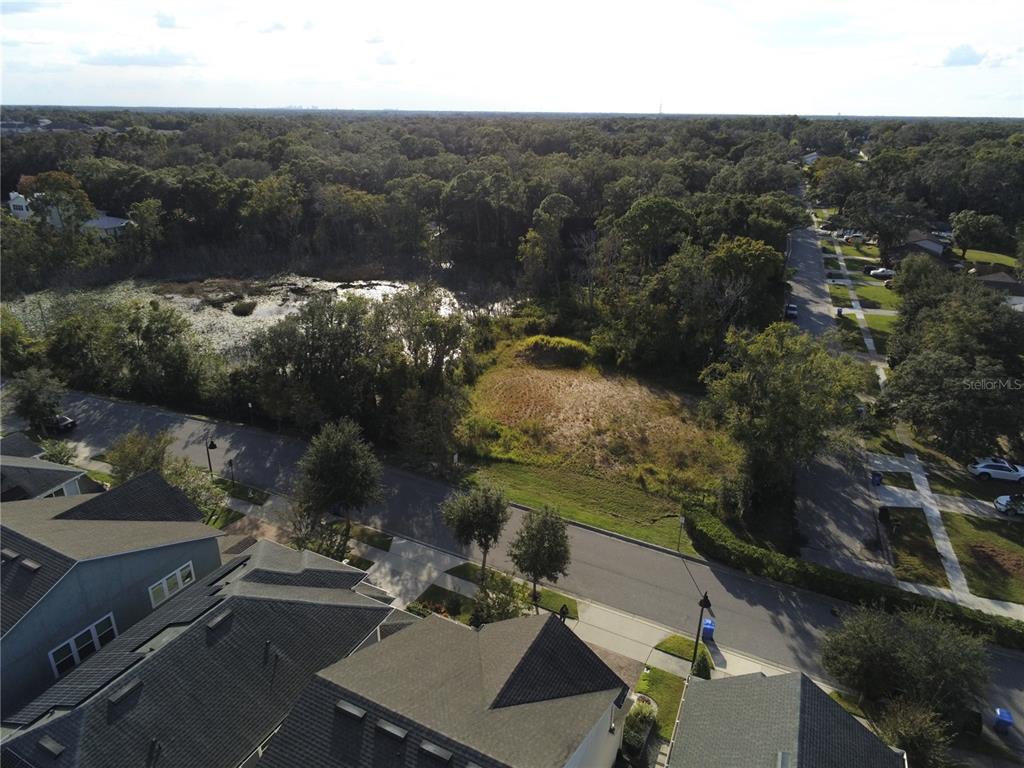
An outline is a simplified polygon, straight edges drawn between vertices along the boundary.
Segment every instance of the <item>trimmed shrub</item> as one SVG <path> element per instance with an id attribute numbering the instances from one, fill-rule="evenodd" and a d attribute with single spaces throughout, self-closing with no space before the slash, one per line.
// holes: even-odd
<path id="1" fill-rule="evenodd" d="M 578 368 L 592 358 L 593 351 L 589 346 L 579 341 L 563 337 L 555 337 L 543 335 L 536 335 L 526 339 L 521 343 L 518 355 L 537 365 L 544 366 Z"/>
<path id="2" fill-rule="evenodd" d="M 964 606 L 920 595 L 830 569 L 759 547 L 741 540 L 714 514 L 698 506 L 687 510 L 684 519 L 686 529 L 696 550 L 706 557 L 752 574 L 827 595 L 850 603 L 879 606 L 889 611 L 925 606 L 940 617 L 955 623 L 972 634 L 985 637 L 993 643 L 1012 649 L 1024 650 L 1024 623 L 1006 617 L 990 615 Z"/>
<path id="3" fill-rule="evenodd" d="M 623 734 L 623 744 L 631 754 L 638 754 L 644 747 L 652 726 L 656 722 L 657 714 L 656 706 L 644 701 L 637 701 L 630 710 L 626 717 Z"/>
<path id="4" fill-rule="evenodd" d="M 257 302 L 254 300 L 243 300 L 236 302 L 232 308 L 232 313 L 237 316 L 242 317 L 251 315 L 257 306 Z"/>
<path id="5" fill-rule="evenodd" d="M 711 680 L 711 665 L 706 653 L 698 653 L 696 660 L 691 667 L 691 674 L 697 677 L 707 680 Z"/>

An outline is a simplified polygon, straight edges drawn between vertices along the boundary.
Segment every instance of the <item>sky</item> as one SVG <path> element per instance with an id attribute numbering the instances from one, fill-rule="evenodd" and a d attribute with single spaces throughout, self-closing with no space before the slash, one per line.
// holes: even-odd
<path id="1" fill-rule="evenodd" d="M 439 110 L 714 114 L 913 115 L 1024 117 L 1024 2 L 1018 0 L 681 0 L 496 1 L 296 0 L 230 2 L 177 0 L 4 0 L 0 1 L 1 104 Z"/>

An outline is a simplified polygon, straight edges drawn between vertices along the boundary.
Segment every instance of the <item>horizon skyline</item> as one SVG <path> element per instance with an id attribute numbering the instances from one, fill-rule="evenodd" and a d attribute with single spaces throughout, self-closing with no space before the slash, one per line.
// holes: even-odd
<path id="1" fill-rule="evenodd" d="M 512 12 L 455 1 L 433 9 L 403 0 L 392 0 L 370 7 L 323 6 L 312 0 L 295 0 L 287 9 L 263 0 L 240 7 L 230 2 L 84 2 L 80 0 L 3 0 L 0 4 L 2 75 L 0 104 L 16 106 L 213 109 L 304 109 L 372 111 L 667 115 L 791 115 L 826 117 L 1024 118 L 1024 9 L 1010 0 L 983 0 L 967 10 L 952 0 L 939 0 L 923 9 L 877 0 L 837 0 L 824 9 L 807 9 L 797 0 L 780 0 L 769 7 L 746 0 L 695 0 L 669 5 L 640 0 L 627 15 L 611 12 L 612 6 L 525 2 Z"/>

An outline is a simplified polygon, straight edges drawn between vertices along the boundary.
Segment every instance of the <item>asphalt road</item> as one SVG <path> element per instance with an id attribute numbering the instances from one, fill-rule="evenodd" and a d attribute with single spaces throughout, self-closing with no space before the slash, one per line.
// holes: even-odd
<path id="1" fill-rule="evenodd" d="M 573 559 L 569 575 L 558 582 L 557 588 L 692 634 L 697 627 L 699 596 L 707 589 L 717 623 L 716 638 L 723 646 L 827 680 L 818 657 L 822 634 L 838 621 L 832 610 L 844 610 L 844 604 L 814 593 L 742 574 L 726 567 L 696 562 L 572 525 L 570 532 Z M 83 453 L 91 457 L 105 450 L 118 435 L 137 427 L 150 432 L 169 430 L 174 440 L 171 450 L 206 466 L 206 446 L 211 438 L 217 447 L 209 452 L 215 473 L 230 477 L 227 461 L 233 459 L 236 478 L 241 482 L 287 494 L 296 475 L 296 464 L 305 446 L 303 441 L 242 425 L 193 418 L 154 407 L 74 393 L 67 397 L 66 410 L 80 422 L 70 437 L 88 447 Z M 457 545 L 440 519 L 438 505 L 450 489 L 445 483 L 389 467 L 385 470 L 386 499 L 364 513 L 363 520 L 387 531 L 478 559 L 480 554 Z M 1010 706 L 1018 722 L 1024 723 L 1024 653 L 994 651 L 992 705 Z M 518 529 L 522 513 L 513 509 L 508 533 L 490 559 L 497 566 L 510 566 L 505 550 L 509 537 Z"/>
<path id="2" fill-rule="evenodd" d="M 797 323 L 801 330 L 820 335 L 834 328 L 833 308 L 827 286 L 825 269 L 817 236 L 810 229 L 800 229 L 791 233 L 788 266 L 797 270 L 790 280 L 792 291 L 789 301 L 797 306 Z"/>

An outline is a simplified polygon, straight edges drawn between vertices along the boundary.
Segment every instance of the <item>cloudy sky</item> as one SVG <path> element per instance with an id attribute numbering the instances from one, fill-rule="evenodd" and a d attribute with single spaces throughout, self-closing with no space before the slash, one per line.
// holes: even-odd
<path id="1" fill-rule="evenodd" d="M 899 115 L 1024 116 L 1024 1 L 1010 0 L 673 0 L 464 2 L 299 0 L 230 2 L 175 0 L 2 0 L 0 19 L 2 54 L 2 104 L 33 104 L 260 107 L 315 106 L 319 108 L 592 112 L 756 113 Z"/>

